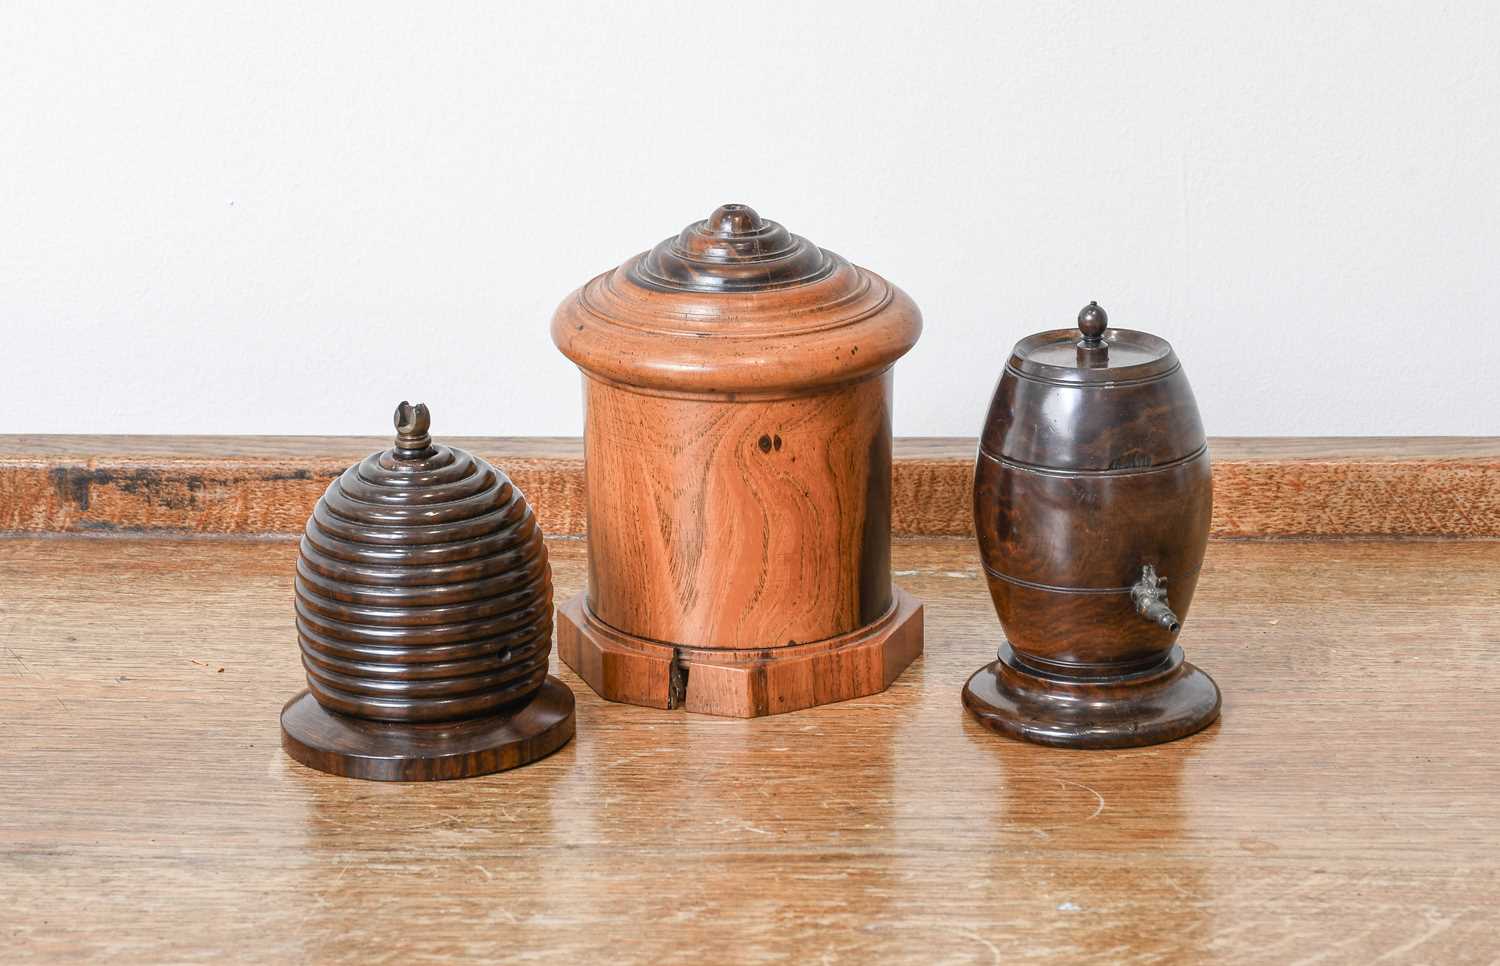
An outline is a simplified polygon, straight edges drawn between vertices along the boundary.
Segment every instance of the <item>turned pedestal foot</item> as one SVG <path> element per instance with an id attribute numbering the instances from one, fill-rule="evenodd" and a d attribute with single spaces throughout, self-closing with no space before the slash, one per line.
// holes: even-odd
<path id="1" fill-rule="evenodd" d="M 426 781 L 466 778 L 519 767 L 549 755 L 567 743 L 574 734 L 574 699 L 570 690 L 555 678 L 548 677 L 540 690 L 525 705 L 505 713 L 451 722 L 427 723 L 376 722 L 327 711 L 305 690 L 286 704 L 281 715 L 283 749 L 296 761 L 318 770 L 346 777 L 385 781 Z"/>
<path id="2" fill-rule="evenodd" d="M 1219 688 L 1207 674 L 1184 660 L 1181 647 L 1173 646 L 1162 663 L 1137 673 L 1093 678 L 1072 678 L 1032 670 L 1019 661 L 1008 643 L 1001 650 L 999 659 L 976 672 L 963 688 L 963 704 L 986 726 L 1002 734 L 1042 744 L 1078 748 L 1116 748 L 1157 744 L 1194 734 L 1218 718 L 1221 702 Z"/>

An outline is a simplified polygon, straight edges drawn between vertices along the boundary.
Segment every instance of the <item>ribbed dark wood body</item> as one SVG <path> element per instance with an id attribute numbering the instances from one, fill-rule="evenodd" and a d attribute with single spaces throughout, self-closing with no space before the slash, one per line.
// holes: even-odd
<path id="1" fill-rule="evenodd" d="M 460 449 L 433 444 L 425 432 L 426 410 L 405 405 L 397 413 L 398 445 L 352 466 L 331 483 L 307 523 L 300 548 L 295 585 L 296 626 L 309 692 L 289 703 L 282 716 L 284 745 L 301 762 L 334 773 L 385 780 L 423 780 L 463 777 L 520 765 L 555 750 L 573 734 L 572 696 L 562 684 L 547 678 L 553 623 L 551 579 L 543 537 L 528 502 L 502 471 Z"/>
<path id="2" fill-rule="evenodd" d="M 386 721 L 436 721 L 475 716 L 530 697 L 545 679 L 551 643 L 552 614 L 550 578 L 542 536 L 529 506 L 503 473 L 463 451 L 437 445 L 428 458 L 407 462 L 382 454 L 366 459 L 334 481 L 308 523 L 302 540 L 296 584 L 297 627 L 310 690 L 324 708 L 353 716 Z"/>
<path id="3" fill-rule="evenodd" d="M 1123 366 L 1090 368 L 1082 351 L 1071 366 L 1076 331 L 1061 330 L 1036 335 L 1018 345 L 997 384 L 980 440 L 974 486 L 976 533 L 991 595 L 1008 642 L 998 662 L 977 674 L 964 695 L 972 710 L 998 730 L 1049 743 L 1085 746 L 1140 744 L 1177 737 L 1203 726 L 1218 711 L 1218 691 L 1173 647 L 1197 585 L 1212 516 L 1212 478 L 1206 439 L 1191 388 L 1170 346 L 1150 335 L 1117 329 Z M 1142 616 L 1134 592 L 1149 568 L 1161 577 L 1171 613 L 1161 621 Z M 1153 718 L 1160 706 L 1175 705 L 1171 722 Z M 1136 365 L 1127 346 L 1140 348 Z"/>

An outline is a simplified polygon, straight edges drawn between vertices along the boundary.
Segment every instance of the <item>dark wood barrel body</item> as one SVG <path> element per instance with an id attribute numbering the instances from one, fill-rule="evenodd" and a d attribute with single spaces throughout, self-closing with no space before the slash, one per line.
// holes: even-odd
<path id="1" fill-rule="evenodd" d="M 978 541 L 990 591 L 1007 638 L 1019 661 L 1040 672 L 1084 677 L 1128 673 L 1160 663 L 1171 649 L 1178 632 L 1138 615 L 1131 592 L 1148 564 L 1165 579 L 1171 607 L 1180 620 L 1189 609 L 1206 547 L 1212 508 L 1212 479 L 1206 440 L 1191 387 L 1169 346 L 1152 365 L 1101 372 L 1025 364 L 1021 344 L 998 381 L 982 434 L 976 463 L 974 508 Z M 1071 345 L 1078 333 L 1064 329 L 1027 339 Z"/>

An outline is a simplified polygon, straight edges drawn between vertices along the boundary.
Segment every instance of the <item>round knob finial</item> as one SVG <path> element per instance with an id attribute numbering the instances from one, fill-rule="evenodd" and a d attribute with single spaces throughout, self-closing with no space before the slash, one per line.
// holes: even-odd
<path id="1" fill-rule="evenodd" d="M 1091 301 L 1086 307 L 1081 310 L 1077 318 L 1078 328 L 1084 337 L 1083 342 L 1085 346 L 1096 346 L 1101 343 L 1103 334 L 1108 327 L 1108 316 L 1105 310 L 1095 301 Z"/>
<path id="2" fill-rule="evenodd" d="M 731 203 L 720 206 L 708 217 L 706 227 L 712 232 L 731 235 L 748 234 L 760 230 L 763 226 L 763 221 L 754 209 L 744 204 Z"/>
<path id="3" fill-rule="evenodd" d="M 426 405 L 422 403 L 412 404 L 404 400 L 397 406 L 394 415 L 394 424 L 397 432 L 396 449 L 401 456 L 406 457 L 423 453 L 430 447 L 431 441 L 428 431 L 430 427 L 430 414 Z"/>

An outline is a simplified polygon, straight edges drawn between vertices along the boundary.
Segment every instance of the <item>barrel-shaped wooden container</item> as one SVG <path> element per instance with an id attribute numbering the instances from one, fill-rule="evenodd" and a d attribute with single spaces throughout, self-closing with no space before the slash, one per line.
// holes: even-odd
<path id="1" fill-rule="evenodd" d="M 1176 640 L 1190 606 L 1205 552 L 1212 508 L 1212 479 L 1206 439 L 1191 388 L 1172 346 L 1147 332 L 1106 328 L 1107 316 L 1093 304 L 1080 315 L 1080 328 L 1043 332 L 1018 342 L 998 382 L 982 432 L 976 463 L 974 494 L 976 533 L 989 589 L 1007 639 L 999 660 L 976 675 L 965 692 L 966 703 L 987 723 L 1005 732 L 1048 743 L 1085 746 L 1147 744 L 1196 731 L 1217 716 L 1220 695 L 1210 679 L 1184 661 Z"/>
<path id="2" fill-rule="evenodd" d="M 882 691 L 921 649 L 921 609 L 890 581 L 891 367 L 920 334 L 920 312 L 907 296 L 887 281 L 786 231 L 743 205 L 725 205 L 662 243 L 589 282 L 565 300 L 552 321 L 553 340 L 583 370 L 589 566 L 587 593 L 560 608 L 559 653 L 607 699 L 740 717 L 776 713 Z"/>

